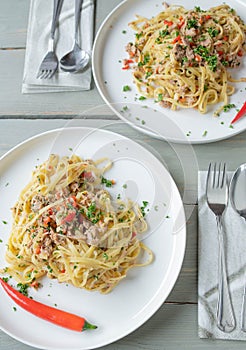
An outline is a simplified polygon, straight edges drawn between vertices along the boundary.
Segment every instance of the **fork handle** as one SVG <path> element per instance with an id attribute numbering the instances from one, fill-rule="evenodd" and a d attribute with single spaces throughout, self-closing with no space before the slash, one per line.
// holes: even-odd
<path id="1" fill-rule="evenodd" d="M 55 32 L 56 28 L 60 13 L 63 1 L 64 0 L 54 0 L 53 9 L 53 16 L 52 20 L 51 29 L 50 38 L 54 40 Z"/>
<path id="2" fill-rule="evenodd" d="M 217 314 L 217 325 L 220 330 L 227 333 L 232 332 L 236 325 L 229 290 L 227 277 L 226 266 L 226 262 L 224 240 L 222 222 L 222 217 L 217 215 L 217 220 L 219 243 L 219 258 L 218 281 L 218 289 L 219 297 L 218 295 Z"/>
<path id="3" fill-rule="evenodd" d="M 245 332 L 246 332 L 246 279 L 245 277 L 243 296 L 242 306 L 241 313 L 241 330 Z"/>

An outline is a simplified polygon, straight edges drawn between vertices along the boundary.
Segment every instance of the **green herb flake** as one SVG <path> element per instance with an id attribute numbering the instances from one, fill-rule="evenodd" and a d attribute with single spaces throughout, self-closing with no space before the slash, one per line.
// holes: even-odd
<path id="1" fill-rule="evenodd" d="M 228 112 L 231 108 L 235 108 L 236 107 L 235 104 L 228 104 L 224 106 L 223 109 L 224 112 Z"/>
<path id="2" fill-rule="evenodd" d="M 2 219 L 2 223 L 5 225 L 8 224 L 7 221 L 3 220 Z"/>
<path id="3" fill-rule="evenodd" d="M 15 308 L 14 306 L 13 309 L 16 313 L 17 309 L 16 306 Z"/>
<path id="4" fill-rule="evenodd" d="M 190 19 L 187 21 L 187 28 L 189 29 L 193 28 L 197 28 L 198 27 L 197 24 L 197 20 L 194 18 Z"/>
<path id="5" fill-rule="evenodd" d="M 141 212 L 143 217 L 146 215 L 145 210 L 149 203 L 148 201 L 144 201 L 143 200 L 142 205 L 140 208 Z"/>
<path id="6" fill-rule="evenodd" d="M 18 289 L 20 293 L 21 293 L 25 296 L 28 296 L 28 289 L 29 285 L 28 284 L 18 283 L 17 286 Z"/>
<path id="7" fill-rule="evenodd" d="M 105 179 L 107 178 L 103 177 L 101 179 L 101 183 L 106 185 L 106 187 L 112 187 L 113 183 L 113 181 L 111 180 Z"/>
<path id="8" fill-rule="evenodd" d="M 140 96 L 139 99 L 141 101 L 146 100 L 146 97 L 142 96 Z"/>
<path id="9" fill-rule="evenodd" d="M 219 30 L 215 28 L 211 27 L 209 28 L 207 29 L 209 30 L 207 30 L 210 36 L 213 38 L 217 36 L 218 36 L 219 32 Z"/>
<path id="10" fill-rule="evenodd" d="M 131 90 L 130 86 L 126 85 L 124 87 L 123 85 L 123 90 L 124 92 L 131 91 Z"/>
<path id="11" fill-rule="evenodd" d="M 108 255 L 105 253 L 103 253 L 103 258 L 105 258 L 105 260 L 108 260 Z"/>
<path id="12" fill-rule="evenodd" d="M 135 33 L 135 35 L 138 40 L 143 36 L 143 32 L 139 32 L 141 33 Z"/>
<path id="13" fill-rule="evenodd" d="M 208 131 L 206 130 L 204 131 L 202 136 L 204 137 L 207 136 Z"/>

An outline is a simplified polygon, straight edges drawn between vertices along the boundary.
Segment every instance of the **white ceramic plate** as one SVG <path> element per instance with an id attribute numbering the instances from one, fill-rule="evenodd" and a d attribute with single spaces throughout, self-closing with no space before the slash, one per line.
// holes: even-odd
<path id="1" fill-rule="evenodd" d="M 44 349 L 70 350 L 77 349 L 93 349 L 113 342 L 125 336 L 143 324 L 164 302 L 171 290 L 178 276 L 182 263 L 185 249 L 186 233 L 185 217 L 181 198 L 174 182 L 163 164 L 147 150 L 138 144 L 120 135 L 108 131 L 77 127 L 73 128 L 58 129 L 38 135 L 20 144 L 1 158 L 0 183 L 0 211 L 1 215 L 0 246 L 0 266 L 5 267 L 4 255 L 12 221 L 10 209 L 16 201 L 21 190 L 30 178 L 32 169 L 38 164 L 46 160 L 51 152 L 61 155 L 69 155 L 73 152 L 84 158 L 98 159 L 106 156 L 114 161 L 114 165 L 106 177 L 115 179 L 117 183 L 110 193 L 116 196 L 119 192 L 122 197 L 127 196 L 141 204 L 143 200 L 149 202 L 147 217 L 149 229 L 143 241 L 154 251 L 155 259 L 153 263 L 147 267 L 132 269 L 126 278 L 108 295 L 85 291 L 66 284 L 59 284 L 54 280 L 43 278 L 43 287 L 38 291 L 31 291 L 33 299 L 52 306 L 56 303 L 58 308 L 83 316 L 90 322 L 98 326 L 97 330 L 80 333 L 67 330 L 35 317 L 17 306 L 17 312 L 12 309 L 15 305 L 0 287 L 0 328 L 13 337 L 27 344 Z"/>
<path id="2" fill-rule="evenodd" d="M 134 42 L 135 35 L 133 31 L 128 27 L 128 23 L 135 19 L 135 13 L 149 18 L 157 14 L 163 10 L 162 0 L 126 0 L 121 3 L 106 19 L 99 30 L 95 40 L 92 58 L 94 78 L 98 89 L 103 99 L 119 117 L 134 127 L 147 134 L 173 142 L 192 143 L 204 143 L 221 140 L 232 136 L 245 130 L 246 126 L 246 117 L 235 124 L 233 129 L 230 127 L 230 123 L 236 114 L 236 109 L 231 109 L 231 111 L 226 113 L 223 112 L 219 118 L 213 116 L 216 106 L 211 107 L 207 114 L 202 115 L 195 110 L 186 109 L 177 111 L 171 111 L 161 107 L 152 100 L 138 101 L 139 95 L 133 82 L 131 70 L 122 70 L 122 60 L 129 57 L 125 49 L 128 42 Z M 215 0 L 212 4 L 210 0 L 204 0 L 199 3 L 195 0 L 189 0 L 185 1 L 185 6 L 183 0 L 171 0 L 167 3 L 172 4 L 184 5 L 187 9 L 191 9 L 195 6 L 200 5 L 202 9 L 207 9 L 213 6 L 220 5 L 221 1 Z M 236 108 L 240 108 L 245 100 L 246 92 L 245 87 L 245 83 L 236 84 L 236 93 L 230 98 L 230 102 L 235 104 Z M 235 9 L 246 23 L 246 4 L 244 0 L 229 0 L 225 2 Z M 246 64 L 244 58 L 244 64 L 238 69 L 234 69 L 232 73 L 234 77 L 246 77 Z M 131 87 L 131 91 L 123 92 L 123 86 L 128 85 Z"/>

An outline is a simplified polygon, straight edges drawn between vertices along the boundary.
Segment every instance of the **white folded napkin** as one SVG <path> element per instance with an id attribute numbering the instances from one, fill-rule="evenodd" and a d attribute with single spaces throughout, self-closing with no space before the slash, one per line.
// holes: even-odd
<path id="1" fill-rule="evenodd" d="M 50 79 L 36 79 L 37 73 L 42 60 L 48 50 L 48 41 L 50 34 L 53 9 L 53 0 L 31 0 L 27 36 L 26 53 L 22 89 L 22 93 L 37 93 L 67 91 L 72 91 L 89 90 L 91 85 L 91 64 L 82 72 L 71 74 L 72 73 L 63 72 L 59 69 L 57 73 Z M 64 0 L 59 19 L 59 23 L 55 33 L 56 43 L 56 53 L 59 60 L 65 54 L 71 50 L 73 45 L 74 31 L 74 14 L 75 0 Z M 81 17 L 80 30 L 81 46 L 91 54 L 93 38 L 94 18 L 94 0 L 84 0 L 82 10 Z"/>
<path id="2" fill-rule="evenodd" d="M 198 255 L 199 265 L 198 288 L 198 311 L 199 337 L 202 338 L 240 340 L 246 340 L 246 333 L 240 330 L 241 320 L 241 309 L 245 280 L 246 258 L 246 222 L 232 209 L 230 202 L 225 214 L 224 219 L 225 239 L 227 262 L 227 269 L 229 280 L 229 284 L 236 323 L 236 328 L 230 333 L 225 333 L 218 329 L 216 323 L 216 312 L 218 293 L 218 279 L 217 275 L 218 271 L 218 236 L 215 216 L 208 207 L 206 202 L 205 193 L 207 171 L 198 173 L 198 199 L 199 241 L 199 246 Z M 231 178 L 232 174 L 229 172 L 227 177 Z"/>

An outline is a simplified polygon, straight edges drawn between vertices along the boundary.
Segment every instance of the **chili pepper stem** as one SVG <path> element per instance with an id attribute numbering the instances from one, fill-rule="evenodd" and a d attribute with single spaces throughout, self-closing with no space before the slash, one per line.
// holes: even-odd
<path id="1" fill-rule="evenodd" d="M 89 329 L 95 329 L 98 327 L 95 325 L 93 325 L 86 321 L 85 321 L 82 331 Z"/>

